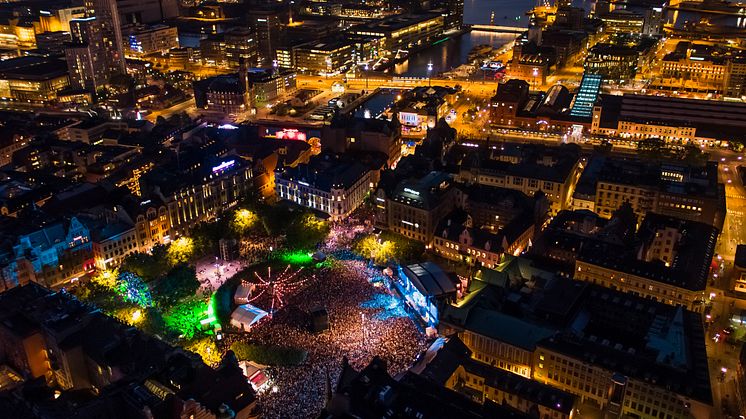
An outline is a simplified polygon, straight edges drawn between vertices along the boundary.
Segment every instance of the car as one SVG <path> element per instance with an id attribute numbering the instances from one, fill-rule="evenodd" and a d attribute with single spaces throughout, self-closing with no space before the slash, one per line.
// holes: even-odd
<path id="1" fill-rule="evenodd" d="M 733 327 L 729 326 L 722 330 L 722 333 L 725 335 L 731 335 L 735 330 Z"/>

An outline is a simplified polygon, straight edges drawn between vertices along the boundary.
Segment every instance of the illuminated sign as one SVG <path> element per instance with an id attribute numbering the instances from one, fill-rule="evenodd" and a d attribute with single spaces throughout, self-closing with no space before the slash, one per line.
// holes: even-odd
<path id="1" fill-rule="evenodd" d="M 235 160 L 230 160 L 224 162 L 219 165 L 212 168 L 212 172 L 215 173 L 227 169 L 231 167 L 235 164 Z"/>
<path id="2" fill-rule="evenodd" d="M 309 186 L 309 184 L 308 183 L 303 181 L 299 181 L 298 183 L 304 186 Z"/>
<path id="3" fill-rule="evenodd" d="M 219 126 L 218 125 L 218 129 L 224 129 L 231 130 L 238 129 L 238 127 L 234 125 L 230 124 L 224 124 Z"/>
<path id="4" fill-rule="evenodd" d="M 404 192 L 408 193 L 418 196 L 421 194 L 417 191 L 409 188 L 404 188 Z"/>
<path id="5" fill-rule="evenodd" d="M 307 137 L 305 133 L 301 132 L 296 129 L 283 129 L 276 132 L 274 136 L 278 139 L 284 139 L 293 140 L 306 141 Z"/>

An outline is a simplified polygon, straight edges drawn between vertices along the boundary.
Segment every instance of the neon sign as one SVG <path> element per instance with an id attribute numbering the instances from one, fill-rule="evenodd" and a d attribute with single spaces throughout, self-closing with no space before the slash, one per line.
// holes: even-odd
<path id="1" fill-rule="evenodd" d="M 306 141 L 307 138 L 306 133 L 300 131 L 296 129 L 283 129 L 276 132 L 274 136 L 278 139 L 284 139 L 293 140 Z"/>
<path id="2" fill-rule="evenodd" d="M 212 170 L 213 173 L 219 172 L 223 170 L 227 169 L 231 167 L 235 164 L 235 160 L 231 160 L 223 162 L 217 166 L 213 167 Z"/>
<path id="3" fill-rule="evenodd" d="M 417 191 L 409 188 L 404 187 L 404 192 L 408 193 L 418 196 L 421 194 Z"/>

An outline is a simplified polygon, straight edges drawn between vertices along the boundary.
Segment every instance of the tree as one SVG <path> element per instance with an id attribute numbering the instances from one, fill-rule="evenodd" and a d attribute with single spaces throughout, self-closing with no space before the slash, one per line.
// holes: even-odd
<path id="1" fill-rule="evenodd" d="M 298 249 L 307 249 L 313 247 L 318 243 L 324 240 L 329 233 L 330 228 L 327 222 L 317 219 L 312 213 L 303 213 L 294 219 L 288 226 L 286 232 L 287 242 L 289 246 Z"/>
<path id="2" fill-rule="evenodd" d="M 203 338 L 195 339 L 183 348 L 194 353 L 200 356 L 205 364 L 212 366 L 217 366 L 221 361 L 220 352 L 212 338 L 208 336 Z"/>
<path id="3" fill-rule="evenodd" d="M 164 313 L 164 319 L 166 327 L 177 331 L 183 339 L 192 339 L 195 335 L 199 335 L 202 330 L 201 320 L 207 318 L 208 306 L 208 302 L 193 296 L 192 298 L 184 299 Z"/>
<path id="4" fill-rule="evenodd" d="M 256 226 L 259 220 L 257 214 L 247 209 L 240 209 L 235 211 L 233 216 L 232 227 L 235 232 L 240 235 L 244 235 L 250 230 Z"/>
<path id="5" fill-rule="evenodd" d="M 166 247 L 162 245 L 157 245 L 152 248 L 150 254 L 141 252 L 136 252 L 129 255 L 124 259 L 120 267 L 120 271 L 126 271 L 131 272 L 141 277 L 147 282 L 152 282 L 166 273 L 169 267 L 164 261 L 166 257 Z"/>
<path id="6" fill-rule="evenodd" d="M 647 138 L 649 139 L 644 139 L 637 142 L 637 149 L 640 154 L 645 157 L 654 158 L 659 158 L 668 152 L 664 140 L 657 138 Z"/>
<path id="7" fill-rule="evenodd" d="M 380 239 L 375 235 L 368 235 L 357 242 L 353 247 L 355 251 L 364 257 L 373 259 L 374 262 L 379 265 L 383 265 L 391 259 L 395 258 L 396 254 L 396 247 L 393 241 L 387 240 L 385 241 Z"/>
<path id="8" fill-rule="evenodd" d="M 131 272 L 121 272 L 117 278 L 115 290 L 122 297 L 124 301 L 133 303 L 140 307 L 148 307 L 152 306 L 152 299 L 149 288 L 145 282 L 137 275 Z"/>
<path id="9" fill-rule="evenodd" d="M 158 282 L 154 290 L 154 293 L 159 304 L 166 307 L 170 307 L 182 299 L 189 296 L 195 295 L 199 288 L 200 284 L 196 276 L 196 271 L 194 267 L 184 264 L 180 264 L 173 268 L 163 277 Z"/>
<path id="10" fill-rule="evenodd" d="M 166 258 L 170 266 L 175 266 L 181 263 L 188 263 L 194 254 L 194 244 L 192 239 L 188 237 L 180 237 L 180 238 L 172 242 L 168 248 L 166 254 Z"/>

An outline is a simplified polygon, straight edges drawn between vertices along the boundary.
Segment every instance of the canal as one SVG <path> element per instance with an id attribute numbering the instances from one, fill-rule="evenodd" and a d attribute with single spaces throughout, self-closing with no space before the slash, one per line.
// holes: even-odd
<path id="1" fill-rule="evenodd" d="M 485 44 L 500 47 L 512 41 L 517 36 L 513 34 L 490 33 L 481 31 L 468 33 L 440 42 L 427 49 L 414 54 L 407 60 L 391 68 L 391 74 L 409 77 L 428 77 L 428 63 L 432 63 L 431 75 L 450 70 L 466 62 L 469 53 L 475 46 Z M 492 21 L 495 25 L 527 27 L 528 23 L 525 13 L 536 5 L 536 0 L 464 0 L 464 24 L 489 24 L 494 13 Z M 591 2 L 587 0 L 573 0 L 576 5 L 587 9 Z"/>

